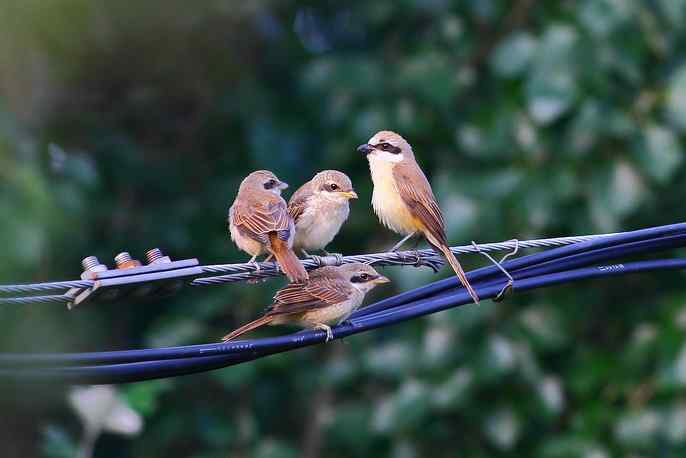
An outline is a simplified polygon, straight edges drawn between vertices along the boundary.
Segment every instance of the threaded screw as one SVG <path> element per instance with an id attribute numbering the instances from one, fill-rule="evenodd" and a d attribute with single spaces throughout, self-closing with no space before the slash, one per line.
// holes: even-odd
<path id="1" fill-rule="evenodd" d="M 117 255 L 116 255 L 114 259 L 116 263 L 117 267 L 121 267 L 121 265 L 127 262 L 132 261 L 132 258 L 129 252 L 122 252 Z"/>
<path id="2" fill-rule="evenodd" d="M 82 267 L 84 269 L 81 275 L 81 279 L 92 279 L 96 278 L 98 273 L 104 272 L 108 270 L 107 266 L 100 263 L 99 259 L 95 256 L 89 256 L 81 260 Z"/>
<path id="3" fill-rule="evenodd" d="M 149 250 L 145 253 L 146 259 L 148 264 L 171 263 L 171 259 L 169 256 L 165 256 L 163 252 L 158 248 L 154 248 Z"/>
<path id="4" fill-rule="evenodd" d="M 162 252 L 159 248 L 154 248 L 149 250 L 145 253 L 146 259 L 148 263 L 153 263 L 158 260 L 162 258 L 164 256 Z"/>
<path id="5" fill-rule="evenodd" d="M 136 260 L 131 257 L 130 253 L 126 252 L 122 252 L 114 257 L 116 265 L 118 269 L 123 269 L 128 268 L 137 267 L 141 265 L 140 261 Z"/>
<path id="6" fill-rule="evenodd" d="M 101 264 L 96 256 L 88 256 L 81 261 L 82 266 L 85 271 L 88 271 Z"/>

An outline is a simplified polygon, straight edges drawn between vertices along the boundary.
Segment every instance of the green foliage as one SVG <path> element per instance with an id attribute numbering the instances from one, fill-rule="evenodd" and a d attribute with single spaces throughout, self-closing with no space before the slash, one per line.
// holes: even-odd
<path id="1" fill-rule="evenodd" d="M 349 173 L 361 199 L 353 203 L 351 219 L 330 249 L 346 253 L 383 250 L 397 238 L 382 228 L 370 210 L 371 185 L 366 162 L 354 149 L 379 129 L 390 128 L 406 136 L 431 179 L 445 213 L 451 242 L 457 243 L 623 230 L 680 221 L 686 192 L 683 143 L 686 130 L 686 7 L 679 1 L 628 2 L 605 0 L 566 2 L 414 0 L 302 5 L 294 1 L 224 2 L 110 2 L 6 0 L 0 6 L 0 239 L 4 242 L 1 283 L 77 277 L 80 259 L 92 253 L 107 263 L 122 249 L 138 255 L 156 245 L 176 259 L 197 257 L 206 264 L 247 259 L 228 240 L 225 217 L 241 178 L 253 169 L 270 168 L 294 188 L 319 170 L 332 167 Z M 662 273 L 556 288 L 440 314 L 335 343 L 198 375 L 122 387 L 122 398 L 145 419 L 143 433 L 132 439 L 105 434 L 96 444 L 95 456 L 291 457 L 298 456 L 530 456 L 537 457 L 681 456 L 686 450 L 686 408 L 681 395 L 686 382 L 686 312 L 682 273 Z M 282 280 L 264 282 L 198 289 L 144 304 L 131 301 L 66 310 L 47 306 L 3 308 L 2 351 L 82 351 L 213 342 L 235 326 L 259 315 Z M 0 410 L 17 425 L 0 428 L 0 443 L 12 445 L 15 456 L 70 456 L 82 432 L 59 387 L 39 386 L 1 390 Z M 388 268 L 394 285 L 376 291 L 372 300 L 440 278 L 413 268 Z M 479 256 L 463 257 L 469 268 L 488 262 Z M 254 335 L 269 335 L 289 330 L 268 328 Z"/>

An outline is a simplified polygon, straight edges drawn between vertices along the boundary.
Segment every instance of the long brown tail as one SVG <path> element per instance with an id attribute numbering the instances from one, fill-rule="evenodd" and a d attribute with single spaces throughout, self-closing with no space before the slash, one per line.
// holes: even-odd
<path id="1" fill-rule="evenodd" d="M 280 266 L 289 279 L 290 282 L 302 283 L 308 280 L 309 278 L 308 274 L 304 267 L 293 251 L 288 246 L 287 242 L 279 238 L 276 232 L 274 232 L 269 235 L 270 238 L 271 250 Z"/>
<path id="2" fill-rule="evenodd" d="M 476 292 L 472 287 L 468 280 L 467 281 L 466 275 L 459 262 L 454 255 L 450 250 L 448 246 L 442 244 L 438 246 L 455 272 L 461 283 L 465 287 L 475 303 L 478 304 L 479 302 L 479 298 Z"/>
<path id="3" fill-rule="evenodd" d="M 267 324 L 273 320 L 274 316 L 267 315 L 246 324 L 233 331 L 222 338 L 222 341 L 228 341 L 233 339 L 243 334 L 266 324 Z"/>

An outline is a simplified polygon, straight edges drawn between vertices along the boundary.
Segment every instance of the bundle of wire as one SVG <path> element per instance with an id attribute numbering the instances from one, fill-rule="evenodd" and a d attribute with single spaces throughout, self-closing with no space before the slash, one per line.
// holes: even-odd
<path id="1" fill-rule="evenodd" d="M 199 345 L 152 349 L 83 353 L 11 353 L 0 354 L 0 378 L 7 380 L 29 380 L 86 384 L 125 383 L 195 373 L 247 362 L 270 355 L 325 342 L 324 331 L 303 331 L 284 336 Z M 515 294 L 534 289 L 586 279 L 654 271 L 686 269 L 686 259 L 677 258 L 623 262 L 628 256 L 654 253 L 686 246 L 686 224 L 681 223 L 618 234 L 551 249 L 503 262 L 501 266 L 512 276 L 512 290 Z M 455 278 L 451 277 L 397 295 L 360 309 L 344 323 L 333 328 L 334 338 L 341 338 L 455 307 L 471 303 L 471 299 Z M 468 272 L 468 278 L 482 299 L 495 298 L 511 281 L 498 266 L 492 265 Z"/>

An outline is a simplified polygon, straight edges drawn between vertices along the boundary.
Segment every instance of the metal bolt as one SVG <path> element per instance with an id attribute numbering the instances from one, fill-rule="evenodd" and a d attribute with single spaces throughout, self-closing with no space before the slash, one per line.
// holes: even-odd
<path id="1" fill-rule="evenodd" d="M 126 252 L 122 252 L 117 255 L 116 255 L 114 259 L 118 267 L 121 264 L 132 260 L 130 253 Z"/>
<path id="2" fill-rule="evenodd" d="M 145 255 L 146 255 L 146 259 L 148 264 L 169 263 L 173 262 L 169 256 L 164 256 L 163 252 L 158 248 L 154 248 L 147 251 Z"/>
<path id="3" fill-rule="evenodd" d="M 149 250 L 145 253 L 145 255 L 148 262 L 148 263 L 152 263 L 163 257 L 163 255 L 162 251 L 158 248 L 154 248 Z"/>
<path id="4" fill-rule="evenodd" d="M 124 269 L 128 268 L 137 267 L 141 265 L 140 261 L 133 259 L 128 252 L 122 252 L 116 255 L 114 259 L 116 263 L 118 269 Z"/>
<path id="5" fill-rule="evenodd" d="M 96 256 L 88 256 L 81 261 L 82 266 L 84 270 L 81 275 L 81 279 L 93 279 L 97 277 L 97 273 L 104 272 L 108 270 L 107 266 L 101 264 Z"/>
<path id="6" fill-rule="evenodd" d="M 91 270 L 101 264 L 96 256 L 88 256 L 81 261 L 81 263 L 85 271 L 87 271 Z"/>

